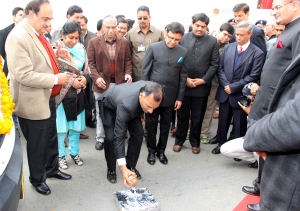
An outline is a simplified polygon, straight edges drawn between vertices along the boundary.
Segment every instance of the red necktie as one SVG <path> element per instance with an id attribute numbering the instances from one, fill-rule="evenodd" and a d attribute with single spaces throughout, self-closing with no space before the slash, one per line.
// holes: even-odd
<path id="1" fill-rule="evenodd" d="M 238 52 L 238 53 L 242 53 L 243 51 L 242 46 L 240 46 L 240 48 Z"/>

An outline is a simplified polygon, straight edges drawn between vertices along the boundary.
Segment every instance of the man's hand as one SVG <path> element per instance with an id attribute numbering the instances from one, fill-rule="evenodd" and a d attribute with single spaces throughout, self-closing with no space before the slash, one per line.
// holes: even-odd
<path id="1" fill-rule="evenodd" d="M 228 94 L 231 94 L 231 91 L 229 85 L 228 85 L 224 87 L 224 91 Z"/>
<path id="2" fill-rule="evenodd" d="M 69 51 L 66 49 L 60 47 L 63 45 L 59 44 L 58 44 L 57 48 L 56 53 L 57 56 L 68 60 L 71 61 L 71 57 Z"/>
<path id="3" fill-rule="evenodd" d="M 250 92 L 251 94 L 255 96 L 256 96 L 257 92 L 259 88 L 258 84 L 254 83 L 252 85 L 251 83 Z"/>
<path id="4" fill-rule="evenodd" d="M 69 82 L 70 78 L 70 75 L 69 75 L 65 73 L 58 73 L 57 75 L 58 79 L 58 83 L 57 84 L 61 85 L 65 85 Z"/>
<path id="5" fill-rule="evenodd" d="M 128 83 L 132 82 L 132 78 L 131 75 L 127 74 L 125 76 L 125 81 L 127 81 L 127 83 Z"/>
<path id="6" fill-rule="evenodd" d="M 249 114 L 251 110 L 253 102 L 252 101 L 248 107 L 243 106 L 239 101 L 238 103 L 241 108 L 242 108 L 245 113 Z"/>
<path id="7" fill-rule="evenodd" d="M 265 160 L 266 160 L 267 154 L 266 152 L 255 152 L 260 156 Z"/>
<path id="8" fill-rule="evenodd" d="M 141 118 L 141 124 L 144 125 L 145 125 L 145 119 L 143 118 Z"/>
<path id="9" fill-rule="evenodd" d="M 124 182 L 124 185 L 127 187 L 136 187 L 136 186 L 138 182 L 138 180 L 136 174 L 129 170 L 126 166 L 127 165 L 121 165 L 120 167 L 120 171 L 121 171 Z"/>
<path id="10" fill-rule="evenodd" d="M 174 105 L 175 109 L 173 110 L 177 110 L 180 109 L 180 108 L 182 104 L 182 102 L 177 100 L 176 102 L 175 100 L 175 107 Z"/>
<path id="11" fill-rule="evenodd" d="M 187 78 L 186 83 L 187 86 L 191 88 L 195 88 L 196 86 L 196 85 L 192 80 L 191 78 Z"/>
<path id="12" fill-rule="evenodd" d="M 191 79 L 193 83 L 197 86 L 199 86 L 206 83 L 205 82 L 203 79 L 199 78 L 194 78 L 196 79 Z"/>
<path id="13" fill-rule="evenodd" d="M 99 77 L 96 81 L 95 83 L 99 88 L 104 89 L 106 88 L 106 83 L 103 78 Z"/>

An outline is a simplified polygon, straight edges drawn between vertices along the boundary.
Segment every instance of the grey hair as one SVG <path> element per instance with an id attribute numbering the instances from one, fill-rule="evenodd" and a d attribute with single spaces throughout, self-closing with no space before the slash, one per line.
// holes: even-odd
<path id="1" fill-rule="evenodd" d="M 144 97 L 146 97 L 150 95 L 151 94 L 153 94 L 153 97 L 154 101 L 159 102 L 160 102 L 163 96 L 162 95 L 162 88 L 158 83 L 154 82 L 150 82 L 145 85 L 145 86 L 140 89 L 140 93 L 142 93 Z"/>
<path id="2" fill-rule="evenodd" d="M 270 25 L 274 26 L 278 25 L 276 23 L 276 19 L 274 17 L 270 18 L 267 22 L 266 25 Z"/>
<path id="3" fill-rule="evenodd" d="M 250 33 L 254 32 L 253 31 L 253 27 L 254 27 L 252 23 L 249 21 L 242 21 L 236 25 L 236 28 L 247 28 L 247 32 Z"/>
<path id="4" fill-rule="evenodd" d="M 108 15 L 106 16 L 105 16 L 102 23 L 103 23 L 104 26 L 109 20 L 113 20 L 116 21 L 117 24 L 117 19 L 114 17 L 116 16 Z"/>

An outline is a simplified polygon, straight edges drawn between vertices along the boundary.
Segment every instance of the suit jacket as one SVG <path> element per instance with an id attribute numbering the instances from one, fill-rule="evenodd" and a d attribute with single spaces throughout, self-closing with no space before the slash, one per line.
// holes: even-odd
<path id="1" fill-rule="evenodd" d="M 264 54 L 264 58 L 266 57 L 267 49 L 265 39 L 265 34 L 263 30 L 259 27 L 255 25 L 253 25 L 253 33 L 250 39 L 251 44 L 252 43 L 262 50 Z M 229 42 L 231 43 L 236 42 L 235 32 L 234 34 L 231 38 Z"/>
<path id="2" fill-rule="evenodd" d="M 54 85 L 55 79 L 50 59 L 45 49 L 25 17 L 23 21 L 16 25 L 9 35 L 6 41 L 6 49 L 10 80 L 10 91 L 15 103 L 15 112 L 17 116 L 27 119 L 38 120 L 46 119 L 50 117 L 49 101 L 52 89 Z"/>
<path id="3" fill-rule="evenodd" d="M 273 48 L 269 52 L 265 63 L 263 69 L 261 76 L 260 83 L 260 87 L 255 98 L 254 102 L 248 117 L 253 120 L 257 120 L 261 118 L 267 114 L 268 107 L 276 87 L 277 87 L 279 79 L 283 73 L 290 64 L 300 53 L 300 18 L 298 18 L 291 22 L 292 23 L 287 24 L 285 29 L 275 43 Z M 277 47 L 279 41 L 282 43 L 283 48 Z"/>
<path id="4" fill-rule="evenodd" d="M 86 50 L 88 46 L 88 42 L 93 38 L 97 36 L 96 34 L 88 30 L 87 29 L 87 34 L 85 35 L 84 36 L 82 40 L 83 40 L 83 43 L 82 43 L 84 46 Z"/>
<path id="5" fill-rule="evenodd" d="M 7 60 L 6 56 L 5 45 L 8 34 L 11 32 L 15 25 L 14 23 L 5 28 L 1 30 L 0 31 L 0 54 L 5 61 L 4 63 L 3 70 L 6 75 L 8 74 L 8 69 L 6 60 Z"/>
<path id="6" fill-rule="evenodd" d="M 185 92 L 185 96 L 198 97 L 206 97 L 209 95 L 211 87 L 211 82 L 217 72 L 219 65 L 219 49 L 216 38 L 212 36 L 204 34 L 202 37 L 197 37 L 192 32 L 185 34 L 180 41 L 180 45 L 187 49 L 187 54 L 188 62 L 187 60 L 188 76 L 190 78 L 199 78 L 203 79 L 206 83 L 202 85 L 192 88 L 186 86 Z"/>
<path id="7" fill-rule="evenodd" d="M 278 85 L 271 100 L 267 115 L 252 125 L 248 130 L 244 139 L 244 146 L 245 150 L 253 152 L 267 152 L 267 157 L 263 168 L 260 192 L 261 199 L 260 204 L 261 210 L 276 211 L 288 210 L 291 211 L 298 211 L 300 206 L 300 142 L 299 123 L 300 109 L 299 105 L 300 99 L 300 56 L 298 55 L 294 61 L 289 65 L 279 80 Z"/>
<path id="8" fill-rule="evenodd" d="M 99 93 L 103 93 L 108 89 L 110 82 L 111 77 L 110 72 L 110 59 L 104 36 L 105 35 L 100 35 L 102 36 L 97 36 L 93 38 L 89 41 L 87 52 L 88 57 L 88 61 L 91 72 L 91 77 L 93 81 L 92 90 Z M 125 75 L 127 74 L 132 75 L 132 65 L 131 54 L 128 41 L 124 37 L 117 36 L 116 39 L 115 65 L 115 83 L 120 84 L 125 82 Z M 95 82 L 99 77 L 103 78 L 106 83 L 106 89 L 102 89 L 97 86 Z"/>
<path id="9" fill-rule="evenodd" d="M 139 98 L 140 89 L 148 83 L 148 81 L 137 81 L 139 82 L 126 83 L 114 86 L 108 89 L 98 100 L 100 101 L 99 106 L 100 114 L 103 124 L 109 127 L 114 128 L 114 132 L 115 142 L 114 141 L 115 154 L 117 159 L 125 157 L 125 137 L 127 132 L 128 126 L 132 120 L 142 117 L 144 113 L 140 105 Z"/>
<path id="10" fill-rule="evenodd" d="M 239 98 L 243 95 L 242 90 L 245 85 L 251 82 L 257 82 L 259 79 L 263 64 L 264 53 L 260 49 L 250 42 L 250 44 L 244 53 L 241 61 L 236 69 L 234 69 L 235 56 L 237 52 L 237 43 L 233 43 L 226 45 L 223 51 L 221 59 L 218 73 L 219 83 L 220 84 L 217 91 L 216 98 L 220 103 L 224 102 L 229 98 L 230 105 L 235 108 L 239 108 L 238 102 Z M 224 91 L 224 87 L 227 86 L 228 84 L 232 93 L 228 94 Z"/>
<path id="11" fill-rule="evenodd" d="M 177 100 L 182 102 L 184 97 L 184 91 L 186 86 L 187 70 L 187 51 L 183 46 L 178 45 L 171 49 L 167 46 L 165 41 L 161 41 L 156 43 L 151 44 L 146 52 L 142 68 L 142 80 L 151 81 L 156 82 L 162 86 L 164 96 L 162 101 L 160 105 L 164 107 L 174 106 L 175 101 Z"/>

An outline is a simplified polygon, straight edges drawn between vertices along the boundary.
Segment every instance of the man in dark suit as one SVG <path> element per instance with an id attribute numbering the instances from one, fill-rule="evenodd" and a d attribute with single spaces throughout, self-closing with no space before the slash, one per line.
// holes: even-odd
<path id="1" fill-rule="evenodd" d="M 263 68 L 260 81 L 260 87 L 256 84 L 251 84 L 251 90 L 253 93 L 257 93 L 248 117 L 248 124 L 251 125 L 256 121 L 262 118 L 267 114 L 269 105 L 279 81 L 279 79 L 291 63 L 300 53 L 300 17 L 300 1 L 294 1 L 287 3 L 283 0 L 274 0 L 272 14 L 275 18 L 277 24 L 285 26 L 285 29 L 275 43 L 273 47 L 268 54 L 268 56 Z M 256 179 L 253 187 L 244 186 L 242 191 L 252 194 L 259 194 L 260 181 L 262 174 L 264 160 L 260 158 L 259 161 L 259 167 L 258 178 Z M 249 204 L 247 208 L 250 210 L 255 210 L 259 209 L 259 204 Z"/>
<path id="2" fill-rule="evenodd" d="M 144 113 L 151 113 L 159 106 L 162 99 L 162 90 L 160 85 L 154 82 L 143 81 L 139 81 L 134 83 L 126 83 L 109 88 L 105 93 L 98 98 L 101 118 L 102 118 L 105 132 L 105 139 L 104 146 L 107 153 L 105 153 L 108 168 L 107 179 L 112 183 L 116 183 L 117 179 L 116 176 L 116 158 L 124 180 L 124 184 L 129 187 L 133 185 L 130 179 L 130 175 L 136 174 L 137 179 L 141 179 L 141 176 L 136 167 L 139 156 L 143 138 L 143 131 L 142 120 Z M 128 129 L 130 137 L 128 141 L 128 145 L 126 159 L 125 156 L 125 137 Z"/>
<path id="3" fill-rule="evenodd" d="M 247 21 L 242 21 L 237 24 L 235 34 L 237 42 L 225 46 L 220 62 L 220 66 L 218 72 L 219 84 L 218 90 L 215 98 L 220 102 L 219 111 L 219 117 L 217 138 L 219 143 L 217 147 L 212 150 L 212 154 L 219 154 L 221 145 L 227 142 L 227 134 L 233 115 L 234 117 L 233 129 L 234 131 L 234 139 L 245 135 L 247 127 L 246 114 L 237 103 L 242 95 L 242 90 L 245 85 L 251 82 L 258 82 L 263 64 L 264 53 L 256 46 L 249 41 L 253 30 L 253 24 Z"/>
<path id="4" fill-rule="evenodd" d="M 109 87 L 116 84 L 120 84 L 126 82 L 131 82 L 132 65 L 131 54 L 129 46 L 129 42 L 121 37 L 116 35 L 117 19 L 113 16 L 109 15 L 104 18 L 103 23 L 103 34 L 100 35 L 90 40 L 88 47 L 87 53 L 89 62 L 89 66 L 91 71 L 91 77 L 93 81 L 92 89 L 94 93 L 95 99 L 99 98 Z M 99 110 L 97 105 L 96 108 L 97 123 L 96 136 L 96 142 L 95 146 L 96 150 L 103 150 L 104 137 L 105 135 L 102 124 L 102 121 L 99 115 Z"/>
<path id="5" fill-rule="evenodd" d="M 180 45 L 186 48 L 188 53 L 187 55 L 188 59 L 187 64 L 188 74 L 186 84 L 185 93 L 181 108 L 177 112 L 177 129 L 175 143 L 173 147 L 173 151 L 178 152 L 180 151 L 182 146 L 186 139 L 188 131 L 190 116 L 191 118 L 191 122 L 189 139 L 192 146 L 192 153 L 196 154 L 200 153 L 200 136 L 203 118 L 206 110 L 207 101 L 211 88 L 211 82 L 217 72 L 219 64 L 219 49 L 216 38 L 206 34 L 208 23 L 209 25 L 209 17 L 203 13 L 197 13 L 192 18 L 192 32 L 187 33 L 181 38 Z"/>
<path id="6" fill-rule="evenodd" d="M 184 28 L 179 22 L 174 22 L 166 26 L 166 37 L 164 41 L 157 42 L 150 45 L 146 52 L 142 68 L 142 80 L 152 81 L 156 82 L 162 86 L 164 95 L 161 105 L 150 114 L 146 114 L 146 121 L 148 133 L 146 138 L 148 150 L 149 152 L 147 160 L 150 165 L 155 164 L 155 153 L 156 153 L 161 163 L 167 164 L 168 160 L 164 153 L 166 148 L 172 115 L 174 110 L 178 110 L 181 106 L 183 100 L 185 87 L 186 87 L 187 69 L 187 50 L 178 44 L 184 33 Z M 158 144 L 156 139 L 158 120 L 160 115 L 160 134 Z"/>
<path id="7" fill-rule="evenodd" d="M 17 24 L 23 20 L 24 10 L 23 8 L 19 7 L 15 7 L 12 12 L 12 15 L 14 23 L 1 30 L 0 31 L 0 56 L 5 60 L 3 68 L 3 70 L 7 77 L 8 71 L 7 64 L 6 59 L 7 61 L 5 47 L 6 40 L 8 35 L 15 26 Z"/>
<path id="8" fill-rule="evenodd" d="M 261 198 L 259 207 L 255 209 L 251 206 L 249 210 L 259 210 L 263 211 L 267 210 L 278 211 L 286 210 L 293 211 L 298 211 L 300 206 L 300 167 L 299 163 L 300 159 L 300 144 L 299 121 L 300 109 L 299 105 L 300 99 L 300 57 L 298 53 L 297 56 L 284 72 L 279 80 L 278 85 L 270 102 L 267 115 L 250 126 L 244 139 L 244 149 L 251 152 L 257 152 L 264 158 L 265 162 L 262 175 L 260 193 Z"/>
<path id="9" fill-rule="evenodd" d="M 263 30 L 259 27 L 255 25 L 254 26 L 252 35 L 250 39 L 251 43 L 255 45 L 262 50 L 266 58 L 266 50 L 265 35 Z M 237 24 L 242 21 L 248 21 L 250 8 L 249 7 L 246 3 L 239 3 L 241 4 L 237 4 L 233 9 L 234 15 L 235 20 Z M 236 42 L 236 37 L 237 36 L 233 35 L 230 40 L 230 43 Z"/>

